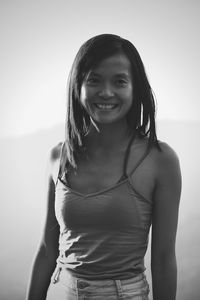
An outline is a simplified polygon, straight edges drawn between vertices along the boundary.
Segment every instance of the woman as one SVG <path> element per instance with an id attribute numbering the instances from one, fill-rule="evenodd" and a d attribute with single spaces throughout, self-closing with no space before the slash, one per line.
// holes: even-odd
<path id="1" fill-rule="evenodd" d="M 34 264 L 27 297 L 28 300 L 101 299 L 148 299 L 149 287 L 145 276 L 144 257 L 147 248 L 149 229 L 152 224 L 151 261 L 153 300 L 174 300 L 176 296 L 177 272 L 175 250 L 175 243 L 181 186 L 181 178 L 178 158 L 173 150 L 166 144 L 157 140 L 155 125 L 155 111 L 154 98 L 140 57 L 134 46 L 127 40 L 115 35 L 103 34 L 90 39 L 81 47 L 74 61 L 69 79 L 65 140 L 50 151 L 49 166 L 47 173 L 47 214 L 43 237 Z"/>

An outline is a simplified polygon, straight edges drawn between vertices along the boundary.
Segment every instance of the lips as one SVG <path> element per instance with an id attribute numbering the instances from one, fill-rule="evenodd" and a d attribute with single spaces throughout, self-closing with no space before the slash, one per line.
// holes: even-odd
<path id="1" fill-rule="evenodd" d="M 99 109 L 107 110 L 111 110 L 116 108 L 118 105 L 119 104 L 116 104 L 112 103 L 114 104 L 110 103 L 94 103 L 94 106 Z"/>

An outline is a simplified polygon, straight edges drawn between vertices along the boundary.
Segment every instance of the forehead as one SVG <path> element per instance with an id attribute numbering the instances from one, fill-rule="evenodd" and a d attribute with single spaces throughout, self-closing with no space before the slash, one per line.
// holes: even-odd
<path id="1" fill-rule="evenodd" d="M 131 64 L 128 58 L 123 54 L 118 54 L 114 55 L 104 59 L 98 64 L 93 68 L 89 71 L 91 72 L 100 73 L 100 74 L 104 74 L 104 72 L 108 73 L 127 73 L 127 75 L 131 74 Z"/>

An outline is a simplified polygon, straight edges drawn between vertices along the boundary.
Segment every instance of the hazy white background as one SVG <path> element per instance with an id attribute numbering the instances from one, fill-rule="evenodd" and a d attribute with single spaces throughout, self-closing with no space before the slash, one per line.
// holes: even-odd
<path id="1" fill-rule="evenodd" d="M 200 271 L 199 249 L 200 243 L 200 214 L 199 193 L 200 163 L 199 154 L 200 150 L 199 133 L 200 128 L 199 105 L 200 33 L 200 2 L 196 0 L 172 0 L 168 1 L 158 0 L 126 0 L 122 1 L 114 0 L 54 1 L 0 0 L 0 29 L 1 37 L 0 58 L 1 62 L 0 75 L 0 164 L 1 201 L 0 220 L 1 247 L 0 260 L 1 265 L 0 286 L 0 300 L 23 299 L 31 262 L 41 234 L 45 209 L 45 200 L 43 196 L 44 172 L 47 153 L 51 147 L 63 139 L 66 101 L 66 81 L 73 59 L 81 44 L 94 35 L 102 33 L 114 33 L 131 40 L 141 54 L 149 79 L 157 98 L 158 106 L 158 137 L 170 144 L 176 151 L 180 158 L 183 176 L 183 185 L 177 241 L 177 252 L 179 272 L 177 300 L 197 300 L 200 293 L 199 279 Z M 149 250 L 147 256 L 147 267 L 149 268 Z"/>

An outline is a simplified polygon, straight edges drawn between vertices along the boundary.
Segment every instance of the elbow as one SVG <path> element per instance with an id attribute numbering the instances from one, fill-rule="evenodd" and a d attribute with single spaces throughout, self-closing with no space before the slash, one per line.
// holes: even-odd
<path id="1" fill-rule="evenodd" d="M 177 274 L 177 266 L 176 255 L 174 251 L 170 252 L 166 252 L 159 254 L 161 255 L 153 256 L 151 260 L 151 265 L 152 275 L 155 273 L 164 274 L 162 275 L 166 274 L 166 275 L 171 273 L 172 274 Z"/>
<path id="2" fill-rule="evenodd" d="M 41 243 L 41 245 L 39 247 L 37 254 L 37 256 L 46 261 L 51 265 L 54 265 L 58 256 L 58 251 L 56 251 L 51 247 L 49 247 L 43 243 Z"/>

